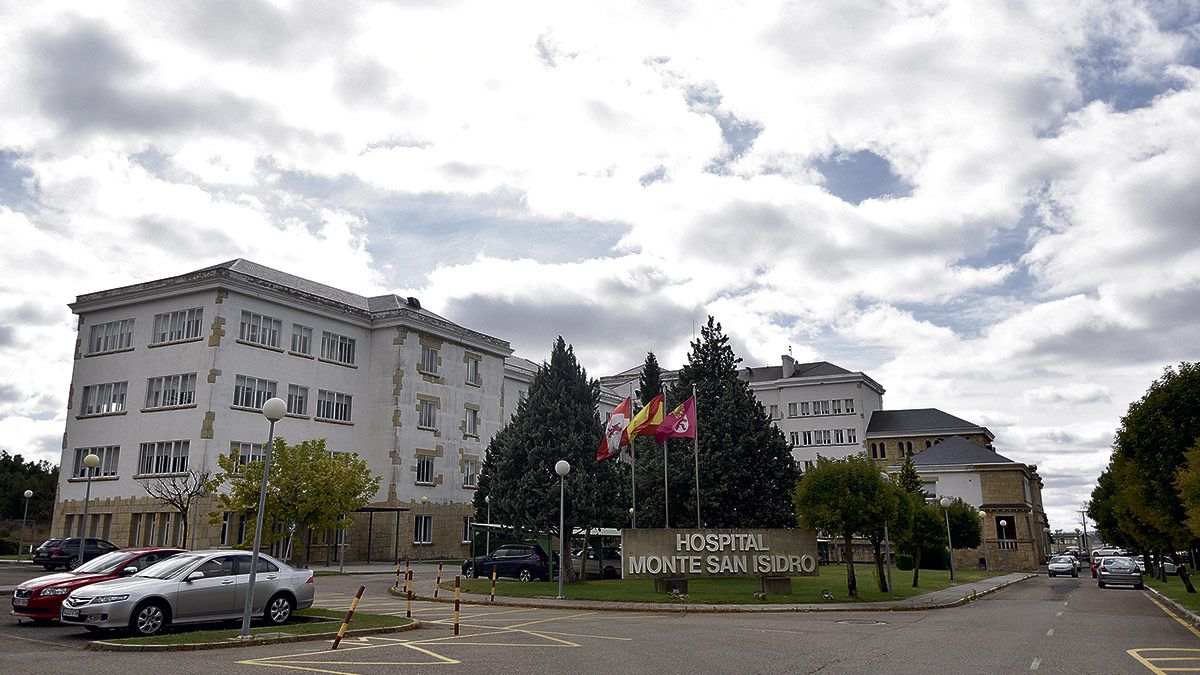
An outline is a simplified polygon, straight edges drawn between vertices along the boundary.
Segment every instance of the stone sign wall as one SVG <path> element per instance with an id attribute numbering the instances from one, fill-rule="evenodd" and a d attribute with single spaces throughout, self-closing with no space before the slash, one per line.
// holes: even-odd
<path id="1" fill-rule="evenodd" d="M 628 579 L 653 578 L 768 577 L 817 576 L 817 539 L 813 531 L 800 529 L 639 529 L 625 529 L 622 534 L 622 577 Z"/>

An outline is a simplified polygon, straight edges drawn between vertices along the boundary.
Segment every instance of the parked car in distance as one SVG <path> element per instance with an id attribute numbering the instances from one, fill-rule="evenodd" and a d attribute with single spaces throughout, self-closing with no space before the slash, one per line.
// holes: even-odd
<path id="1" fill-rule="evenodd" d="M 79 564 L 80 546 L 78 537 L 47 540 L 35 550 L 33 557 L 33 564 L 42 565 L 47 571 L 52 571 L 57 568 L 73 569 Z M 104 539 L 89 537 L 84 539 L 85 543 L 84 556 L 85 561 L 90 560 L 104 554 L 119 549 L 116 545 Z"/>
<path id="2" fill-rule="evenodd" d="M 1136 590 L 1144 588 L 1142 573 L 1131 558 L 1122 556 L 1105 556 L 1100 558 L 1097 568 L 1098 580 L 1098 587 L 1103 588 L 1113 584 L 1133 585 Z"/>
<path id="3" fill-rule="evenodd" d="M 1171 561 L 1164 558 L 1161 560 L 1161 564 L 1166 575 L 1177 575 L 1178 569 L 1176 565 Z M 1133 558 L 1137 567 L 1144 575 L 1146 571 L 1143 556 L 1137 556 Z"/>
<path id="4" fill-rule="evenodd" d="M 1123 556 L 1124 552 L 1119 549 L 1111 548 L 1094 549 L 1091 553 L 1091 574 L 1093 578 L 1097 578 L 1097 571 L 1100 558 L 1108 556 Z"/>
<path id="5" fill-rule="evenodd" d="M 92 631 L 113 628 L 128 628 L 133 635 L 150 636 L 172 625 L 209 622 L 241 618 L 248 591 L 251 553 L 243 551 L 207 550 L 180 553 L 146 568 L 131 576 L 98 583 L 72 591 L 62 605 L 59 619 L 64 623 L 82 625 Z M 315 596 L 313 571 L 294 569 L 269 556 L 260 554 L 252 606 L 253 614 L 273 625 L 285 623 L 296 610 L 311 607 Z"/>
<path id="6" fill-rule="evenodd" d="M 14 590 L 11 598 L 12 614 L 37 620 L 59 620 L 61 603 L 71 591 L 93 584 L 131 575 L 151 565 L 181 552 L 179 548 L 133 548 L 109 552 L 91 560 L 68 572 L 60 572 L 39 577 L 21 583 Z"/>
<path id="7" fill-rule="evenodd" d="M 1076 560 L 1073 556 L 1061 555 L 1052 558 L 1048 564 L 1048 573 L 1050 577 L 1055 577 L 1061 575 L 1069 575 L 1072 577 L 1078 577 L 1078 564 Z"/>
<path id="8" fill-rule="evenodd" d="M 609 579 L 620 578 L 621 574 L 622 559 L 618 549 L 606 546 L 603 550 L 603 559 L 599 560 L 595 550 L 591 548 L 587 548 L 587 566 L 585 571 L 589 577 L 597 577 Z M 583 570 L 582 559 L 583 549 L 576 548 L 571 553 L 573 569 L 577 572 Z"/>
<path id="9" fill-rule="evenodd" d="M 510 577 L 525 581 L 539 580 L 548 581 L 551 575 L 549 557 L 541 546 L 536 544 L 510 544 L 502 546 L 490 554 L 467 560 L 462 564 L 462 572 L 468 579 L 476 576 L 490 577 L 494 567 L 497 576 Z"/>

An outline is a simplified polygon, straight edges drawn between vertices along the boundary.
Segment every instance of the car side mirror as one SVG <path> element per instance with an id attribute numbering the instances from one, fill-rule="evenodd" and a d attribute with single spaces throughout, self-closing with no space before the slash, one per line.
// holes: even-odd
<path id="1" fill-rule="evenodd" d="M 185 580 L 190 583 L 196 580 L 201 579 L 205 577 L 205 573 L 201 571 L 193 571 L 187 575 Z"/>
<path id="2" fill-rule="evenodd" d="M 127 566 L 121 570 L 121 574 L 127 575 L 131 575 L 137 573 L 140 569 L 136 566 Z"/>

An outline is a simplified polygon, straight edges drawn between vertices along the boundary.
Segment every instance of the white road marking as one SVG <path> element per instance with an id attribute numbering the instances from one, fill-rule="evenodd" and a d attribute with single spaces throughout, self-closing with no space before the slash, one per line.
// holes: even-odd
<path id="1" fill-rule="evenodd" d="M 1047 631 L 1047 636 L 1053 636 L 1054 632 L 1054 630 L 1055 629 L 1051 628 Z"/>
<path id="2" fill-rule="evenodd" d="M 1041 658 L 1034 658 L 1031 664 L 1030 669 L 1032 671 L 1038 671 L 1041 662 Z"/>
<path id="3" fill-rule="evenodd" d="M 1063 613 L 1064 612 L 1060 611 L 1056 613 L 1057 618 L 1058 617 L 1061 617 Z"/>

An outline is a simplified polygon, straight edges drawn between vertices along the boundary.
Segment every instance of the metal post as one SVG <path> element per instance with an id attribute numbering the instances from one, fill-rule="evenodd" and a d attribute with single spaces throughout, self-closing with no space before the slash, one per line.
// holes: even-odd
<path id="1" fill-rule="evenodd" d="M 891 551 L 888 527 L 886 520 L 884 521 L 884 531 L 886 551 L 887 575 L 888 593 L 890 599 L 894 599 L 892 576 Z"/>
<path id="2" fill-rule="evenodd" d="M 270 420 L 269 440 L 264 452 L 263 474 L 260 489 L 255 533 L 252 552 L 248 586 L 244 605 L 240 638 L 247 640 L 250 636 L 250 624 L 253 607 L 254 594 L 264 521 L 264 515 L 273 439 L 275 420 Z"/>
<path id="3" fill-rule="evenodd" d="M 563 572 L 566 561 L 565 555 L 566 549 L 566 535 L 564 531 L 565 523 L 565 475 L 560 475 L 560 525 L 559 529 L 560 541 L 560 556 L 558 570 L 558 593 L 557 598 L 561 600 L 564 596 L 563 584 L 564 580 Z"/>
<path id="4" fill-rule="evenodd" d="M 631 480 L 632 484 L 631 489 L 631 528 L 636 530 L 637 526 L 636 513 L 637 513 L 636 504 L 636 438 L 630 439 L 631 463 Z"/>
<path id="5" fill-rule="evenodd" d="M 700 500 L 700 489 L 698 459 L 698 429 L 693 429 L 694 453 L 695 500 L 696 502 L 696 528 L 702 528 Z M 695 384 L 692 385 L 692 397 L 694 406 L 698 404 Z M 694 417 L 698 417 L 698 412 Z"/>
<path id="6" fill-rule="evenodd" d="M 86 562 L 85 530 L 88 517 L 88 510 L 90 499 L 90 488 L 92 468 L 85 466 L 86 486 L 85 498 L 83 506 L 83 510 L 79 530 L 79 551 L 76 558 L 78 567 Z"/>
<path id="7" fill-rule="evenodd" d="M 984 558 L 985 571 L 990 571 L 990 564 L 987 547 L 986 528 L 986 512 L 981 510 L 979 513 L 981 521 L 981 539 Z"/>
<path id="8" fill-rule="evenodd" d="M 948 517 L 948 508 L 944 510 L 945 521 L 947 530 L 950 573 L 950 580 L 952 584 L 956 582 L 955 564 L 953 557 L 953 549 L 951 537 L 950 528 Z"/>
<path id="9" fill-rule="evenodd" d="M 26 528 L 29 500 L 34 493 L 29 489 L 25 490 L 23 495 L 25 499 L 24 511 L 22 521 L 21 532 L 17 555 L 17 560 L 20 561 L 21 557 L 21 550 L 23 547 Z"/>
<path id="10" fill-rule="evenodd" d="M 488 528 L 485 535 L 485 555 L 490 555 L 490 527 L 491 523 L 490 510 L 490 495 L 484 498 L 487 505 L 487 522 Z"/>

